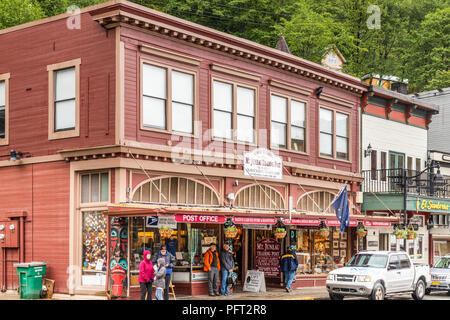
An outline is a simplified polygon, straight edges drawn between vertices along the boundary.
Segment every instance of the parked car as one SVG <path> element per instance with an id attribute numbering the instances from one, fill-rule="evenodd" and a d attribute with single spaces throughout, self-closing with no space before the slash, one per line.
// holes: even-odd
<path id="1" fill-rule="evenodd" d="M 409 256 L 404 251 L 361 251 L 352 257 L 344 267 L 331 271 L 328 275 L 326 286 L 331 300 L 341 300 L 346 296 L 358 296 L 367 297 L 373 300 L 382 300 L 387 296 L 410 293 L 415 300 L 419 300 L 423 299 L 426 289 L 430 286 L 431 280 L 430 269 L 428 265 L 417 265 L 413 264 Z"/>
<path id="2" fill-rule="evenodd" d="M 450 295 L 450 254 L 447 254 L 439 259 L 430 270 L 431 274 L 431 287 L 426 289 L 426 293 L 428 294 L 432 291 L 447 291 L 447 294 Z"/>

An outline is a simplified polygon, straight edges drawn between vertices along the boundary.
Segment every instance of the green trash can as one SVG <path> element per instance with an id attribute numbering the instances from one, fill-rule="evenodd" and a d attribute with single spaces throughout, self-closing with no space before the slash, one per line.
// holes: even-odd
<path id="1" fill-rule="evenodd" d="M 19 278 L 19 290 L 21 299 L 35 299 L 40 298 L 42 287 L 42 283 L 43 277 L 46 273 L 46 262 L 31 262 L 29 263 L 25 263 L 13 264 L 17 269 L 18 274 Z"/>

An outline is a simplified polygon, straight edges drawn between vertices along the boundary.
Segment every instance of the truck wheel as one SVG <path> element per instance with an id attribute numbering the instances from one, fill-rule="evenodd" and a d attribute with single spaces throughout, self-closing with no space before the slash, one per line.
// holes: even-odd
<path id="1" fill-rule="evenodd" d="M 369 297 L 370 300 L 384 300 L 385 292 L 385 290 L 382 284 L 380 283 L 376 283 L 373 288 L 372 293 Z"/>
<path id="2" fill-rule="evenodd" d="M 421 279 L 419 279 L 416 285 L 415 291 L 413 292 L 412 296 L 414 300 L 422 300 L 425 294 L 426 287 L 424 281 Z"/>
<path id="3" fill-rule="evenodd" d="M 342 300 L 344 299 L 344 295 L 332 293 L 329 293 L 329 296 L 331 300 Z"/>

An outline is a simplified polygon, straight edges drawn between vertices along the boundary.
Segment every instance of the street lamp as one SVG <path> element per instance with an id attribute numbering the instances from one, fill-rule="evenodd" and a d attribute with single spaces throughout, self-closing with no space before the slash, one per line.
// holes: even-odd
<path id="1" fill-rule="evenodd" d="M 403 171 L 402 183 L 404 200 L 404 225 L 405 231 L 407 228 L 407 189 L 408 179 L 413 179 L 418 177 L 423 173 L 428 170 L 430 170 L 436 168 L 438 169 L 436 174 L 433 178 L 433 180 L 429 179 L 430 180 L 430 194 L 435 191 L 431 187 L 434 187 L 434 182 L 440 180 L 444 180 L 444 178 L 441 173 L 440 171 L 440 167 L 439 163 L 432 160 L 430 164 L 423 170 L 419 173 L 414 176 L 407 176 L 407 169 L 404 168 Z"/>

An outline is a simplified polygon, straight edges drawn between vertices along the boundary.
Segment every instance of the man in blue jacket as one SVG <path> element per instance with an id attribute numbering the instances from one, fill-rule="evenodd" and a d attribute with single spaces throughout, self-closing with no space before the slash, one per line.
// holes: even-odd
<path id="1" fill-rule="evenodd" d="M 290 249 L 285 254 L 281 256 L 280 261 L 280 271 L 284 273 L 284 277 L 286 282 L 286 289 L 287 293 L 292 291 L 291 286 L 294 279 L 296 270 L 297 270 L 298 264 L 298 260 L 296 255 L 294 251 Z"/>

